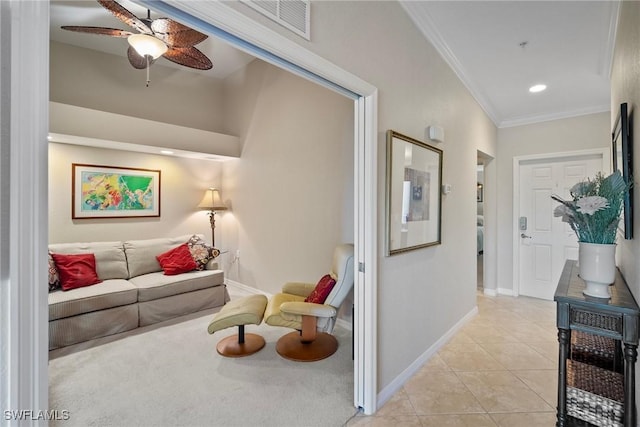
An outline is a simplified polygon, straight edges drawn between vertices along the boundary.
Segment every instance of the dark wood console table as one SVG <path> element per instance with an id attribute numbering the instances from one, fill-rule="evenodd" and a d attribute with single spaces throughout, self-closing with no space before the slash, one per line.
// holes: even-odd
<path id="1" fill-rule="evenodd" d="M 615 283 L 609 288 L 612 296 L 609 300 L 589 297 L 582 293 L 585 285 L 578 275 L 577 261 L 567 260 L 554 297 L 557 304 L 557 318 L 559 353 L 557 427 L 580 425 L 589 425 L 569 415 L 573 408 L 568 407 L 567 397 L 568 373 L 570 386 L 585 390 L 589 388 L 586 383 L 590 382 L 598 387 L 603 383 L 602 376 L 592 382 L 578 377 L 588 370 L 593 370 L 610 378 L 618 390 L 614 390 L 613 394 L 621 397 L 615 400 L 621 401 L 622 421 L 625 427 L 636 427 L 635 382 L 635 365 L 637 358 L 638 335 L 640 310 L 633 296 L 619 272 L 617 272 Z M 571 353 L 571 331 L 594 337 L 604 337 L 621 349 L 620 342 L 624 345 L 621 374 L 572 360 Z M 598 398 L 602 395 L 608 395 L 597 390 L 588 390 L 584 392 L 589 397 L 593 392 Z M 583 408 L 589 406 L 580 401 L 577 405 Z M 575 396 L 571 401 L 571 405 L 575 404 Z"/>

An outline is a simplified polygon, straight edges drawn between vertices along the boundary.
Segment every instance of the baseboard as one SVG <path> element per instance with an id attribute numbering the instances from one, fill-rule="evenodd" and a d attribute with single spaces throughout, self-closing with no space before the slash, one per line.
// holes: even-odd
<path id="1" fill-rule="evenodd" d="M 377 408 L 381 408 L 395 393 L 399 391 L 402 387 L 413 375 L 419 371 L 422 366 L 446 344 L 466 323 L 478 314 L 478 308 L 476 306 L 460 320 L 428 349 L 388 385 L 381 390 L 377 397 Z"/>
<path id="2" fill-rule="evenodd" d="M 352 322 L 342 319 L 338 318 L 337 320 L 336 318 L 336 325 L 349 331 L 352 331 Z"/>
<path id="3" fill-rule="evenodd" d="M 484 288 L 482 293 L 486 296 L 493 297 L 500 295 L 511 296 L 517 296 L 512 289 L 505 288 L 491 289 Z"/>
<path id="4" fill-rule="evenodd" d="M 488 289 L 484 288 L 483 291 L 483 293 L 485 296 L 494 297 L 498 295 L 498 293 L 496 289 Z"/>
<path id="5" fill-rule="evenodd" d="M 274 295 L 264 291 L 248 286 L 236 281 L 226 278 L 225 279 L 225 284 L 230 288 L 234 288 L 242 292 L 245 292 L 251 294 L 259 294 L 267 296 L 268 299 Z"/>

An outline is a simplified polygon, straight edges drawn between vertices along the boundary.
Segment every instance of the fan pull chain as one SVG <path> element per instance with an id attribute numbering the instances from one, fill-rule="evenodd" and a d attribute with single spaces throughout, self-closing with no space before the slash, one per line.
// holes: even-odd
<path id="1" fill-rule="evenodd" d="M 149 73 L 150 75 L 149 67 L 150 69 L 149 59 L 149 55 L 145 55 L 146 63 L 146 75 L 147 73 L 146 87 L 149 87 L 150 80 Z"/>

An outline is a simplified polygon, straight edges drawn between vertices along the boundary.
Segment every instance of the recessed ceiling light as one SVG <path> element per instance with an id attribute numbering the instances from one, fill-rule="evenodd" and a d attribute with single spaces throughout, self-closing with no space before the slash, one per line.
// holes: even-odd
<path id="1" fill-rule="evenodd" d="M 543 84 L 537 84 L 529 88 L 529 92 L 533 93 L 537 93 L 543 91 L 547 88 L 547 86 Z"/>
<path id="2" fill-rule="evenodd" d="M 170 155 L 174 154 L 174 152 L 169 150 L 161 150 L 160 153 L 168 155 Z"/>

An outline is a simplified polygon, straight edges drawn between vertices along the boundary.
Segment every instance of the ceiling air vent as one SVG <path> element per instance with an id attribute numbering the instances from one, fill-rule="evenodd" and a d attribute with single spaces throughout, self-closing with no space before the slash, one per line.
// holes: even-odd
<path id="1" fill-rule="evenodd" d="M 310 0 L 240 0 L 244 3 L 281 25 L 310 41 Z"/>

